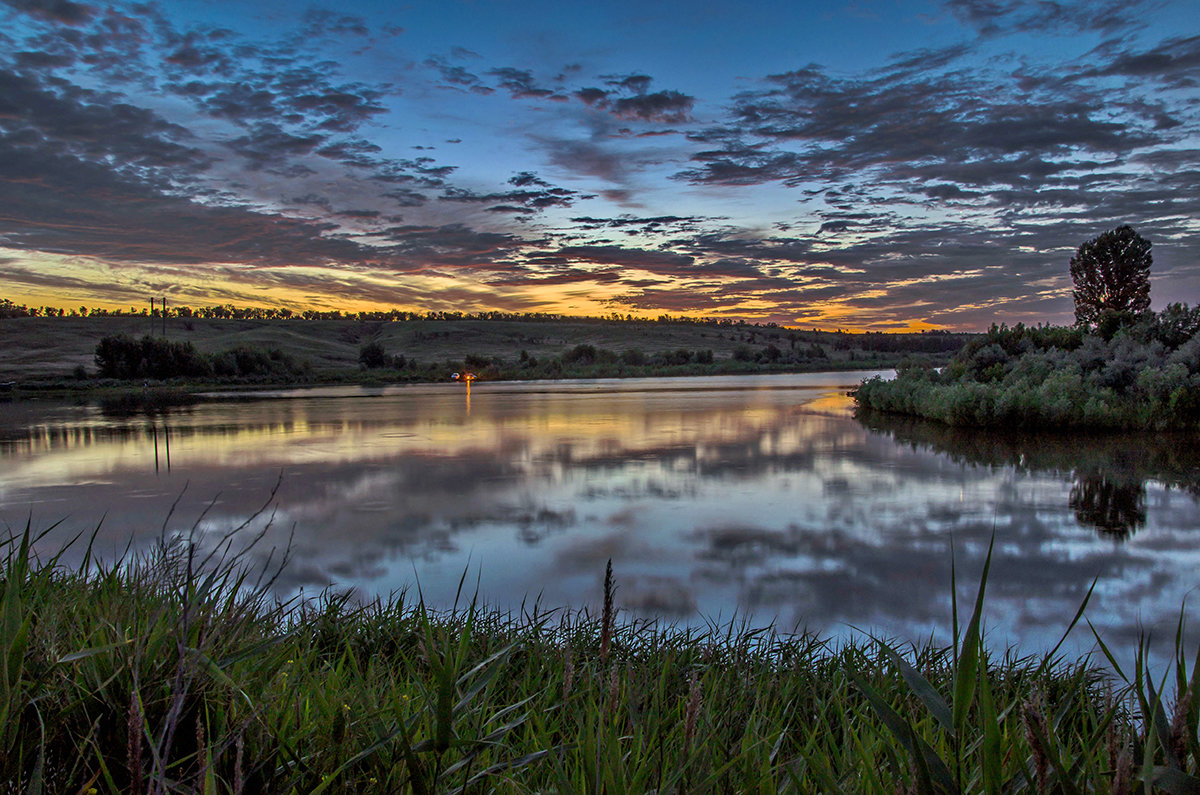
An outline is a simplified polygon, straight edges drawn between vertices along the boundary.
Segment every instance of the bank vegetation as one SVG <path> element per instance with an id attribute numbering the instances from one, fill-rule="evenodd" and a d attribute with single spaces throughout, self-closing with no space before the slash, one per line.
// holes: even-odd
<path id="1" fill-rule="evenodd" d="M 586 792 L 1069 793 L 1194 792 L 1200 783 L 1199 684 L 1180 640 L 1168 668 L 1154 676 L 1143 644 L 1119 651 L 1133 666 L 1105 673 L 1091 660 L 990 651 L 983 627 L 987 565 L 979 579 L 979 595 L 949 647 L 904 645 L 866 637 L 849 643 L 741 626 L 686 629 L 621 617 L 611 567 L 605 578 L 605 604 L 594 612 L 547 611 L 533 604 L 513 613 L 488 609 L 463 595 L 455 609 L 434 613 L 409 593 L 362 605 L 330 592 L 307 602 L 273 597 L 271 571 L 243 569 L 228 547 L 236 532 L 203 546 L 188 538 L 164 539 L 152 555 L 105 563 L 84 554 L 82 563 L 68 567 L 61 556 L 35 557 L 36 540 L 27 528 L 6 543 L 0 591 L 0 775 L 10 792 L 286 793 L 291 792 Z"/>
<path id="2" fill-rule="evenodd" d="M 940 369 L 920 363 L 902 365 L 895 380 L 871 379 L 856 390 L 857 405 L 870 409 L 918 416 L 957 426 L 1012 428 L 1193 430 L 1200 426 L 1200 309 L 1172 303 L 1159 313 L 1109 313 L 1091 330 L 1081 326 L 993 326 L 987 333 L 967 343 L 948 365 Z"/>

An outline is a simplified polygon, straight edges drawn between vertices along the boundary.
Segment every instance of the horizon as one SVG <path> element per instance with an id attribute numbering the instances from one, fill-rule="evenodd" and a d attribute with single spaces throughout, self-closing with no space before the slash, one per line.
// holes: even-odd
<path id="1" fill-rule="evenodd" d="M 1195 0 L 957 0 L 726 4 L 418 2 L 380 12 L 357 0 L 332 6 L 179 1 L 153 5 L 65 0 L 2 0 L 0 18 L 0 277 L 9 300 L 32 306 L 124 308 L 161 296 L 188 306 L 289 307 L 292 311 L 534 313 L 593 318 L 663 315 L 846 331 L 978 331 L 994 324 L 1073 323 L 1069 258 L 1083 241 L 1126 223 L 1153 243 L 1152 306 L 1200 302 L 1200 15 Z"/>

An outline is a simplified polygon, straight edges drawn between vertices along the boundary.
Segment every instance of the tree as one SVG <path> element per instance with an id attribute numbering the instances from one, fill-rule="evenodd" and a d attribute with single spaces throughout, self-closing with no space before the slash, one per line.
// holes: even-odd
<path id="1" fill-rule="evenodd" d="M 1150 309 L 1149 272 L 1152 261 L 1150 252 L 1151 243 L 1140 236 L 1131 226 L 1124 225 L 1100 235 L 1082 244 L 1070 261 L 1070 273 L 1075 286 L 1073 293 L 1075 307 L 1076 323 L 1082 326 L 1095 326 L 1107 309 L 1117 313 L 1140 313 Z"/>
<path id="2" fill-rule="evenodd" d="M 385 367 L 388 363 L 388 359 L 382 346 L 377 342 L 370 342 L 361 347 L 359 353 L 359 361 L 361 366 L 365 368 L 370 369 Z"/>

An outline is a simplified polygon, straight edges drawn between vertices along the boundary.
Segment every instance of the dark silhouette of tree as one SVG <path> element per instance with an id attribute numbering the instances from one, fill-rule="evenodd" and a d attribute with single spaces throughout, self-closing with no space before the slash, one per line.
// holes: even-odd
<path id="1" fill-rule="evenodd" d="M 1102 535 L 1123 542 L 1145 525 L 1147 516 L 1145 504 L 1145 485 L 1139 481 L 1125 482 L 1109 479 L 1101 475 L 1087 475 L 1078 478 L 1069 495 L 1069 507 L 1073 509 L 1079 522 L 1096 530 Z"/>
<path id="2" fill-rule="evenodd" d="M 361 347 L 359 353 L 359 361 L 361 366 L 368 369 L 384 367 L 388 364 L 388 358 L 382 346 L 377 342 L 370 342 Z"/>
<path id="3" fill-rule="evenodd" d="M 1107 310 L 1117 313 L 1142 313 L 1150 307 L 1149 272 L 1152 260 L 1150 252 L 1151 243 L 1143 238 L 1130 226 L 1124 225 L 1100 235 L 1082 244 L 1070 261 L 1070 272 L 1075 288 L 1073 292 L 1077 325 L 1090 327 L 1096 325 Z"/>

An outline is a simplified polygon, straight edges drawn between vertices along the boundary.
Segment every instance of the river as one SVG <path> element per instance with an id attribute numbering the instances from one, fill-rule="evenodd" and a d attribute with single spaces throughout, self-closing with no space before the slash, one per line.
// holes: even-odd
<path id="1" fill-rule="evenodd" d="M 107 414 L 98 406 L 29 402 L 0 404 L 0 528 L 53 528 L 38 545 L 46 553 L 74 534 L 95 532 L 94 550 L 106 558 L 144 553 L 162 536 L 210 545 L 236 527 L 238 542 L 263 532 L 248 561 L 289 548 L 290 561 L 275 586 L 285 594 L 350 588 L 362 599 L 418 587 L 430 605 L 449 607 L 465 572 L 467 591 L 495 608 L 596 606 L 608 558 L 616 574 L 618 606 L 627 613 L 688 625 L 741 621 L 843 636 L 858 628 L 906 640 L 948 637 L 952 554 L 963 599 L 973 594 L 990 539 L 996 540 L 986 617 L 991 644 L 1039 651 L 1051 647 L 1094 580 L 1097 587 L 1087 614 L 1108 642 L 1128 646 L 1143 628 L 1169 638 L 1200 568 L 1200 468 L 1190 440 L 1166 437 L 1027 437 L 963 432 L 882 417 L 856 419 L 846 391 L 873 372 L 792 375 L 501 383 L 283 390 L 212 400 L 156 416 Z M 1089 648 L 1086 628 L 1067 648 Z"/>

